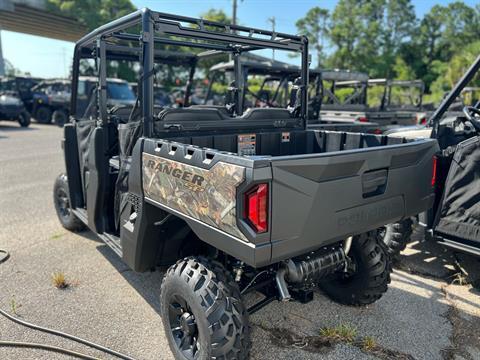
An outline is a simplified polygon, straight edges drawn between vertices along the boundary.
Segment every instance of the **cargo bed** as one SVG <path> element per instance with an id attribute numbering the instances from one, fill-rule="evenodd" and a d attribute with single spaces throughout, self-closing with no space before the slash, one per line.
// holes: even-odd
<path id="1" fill-rule="evenodd" d="M 418 213 L 431 206 L 433 199 L 431 183 L 433 156 L 437 150 L 436 140 L 425 139 L 411 142 L 404 139 L 377 135 L 310 130 L 289 131 L 260 131 L 245 133 L 221 133 L 205 135 L 193 133 L 179 137 L 172 134 L 163 134 L 161 139 L 145 139 L 137 150 L 138 156 L 142 156 L 143 190 L 146 202 L 157 206 L 184 219 L 199 238 L 253 266 L 263 266 L 331 244 L 355 234 L 359 234 Z M 268 230 L 257 234 L 245 219 L 245 193 L 258 183 L 268 184 Z M 191 181 L 202 177 L 202 181 Z"/>

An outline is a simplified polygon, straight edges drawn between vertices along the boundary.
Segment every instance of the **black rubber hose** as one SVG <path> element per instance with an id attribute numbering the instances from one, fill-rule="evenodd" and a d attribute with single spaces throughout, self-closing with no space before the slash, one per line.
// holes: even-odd
<path id="1" fill-rule="evenodd" d="M 11 315 L 0 308 L 0 314 L 12 321 L 20 325 L 36 330 L 58 336 L 83 344 L 109 354 L 125 360 L 135 360 L 134 358 L 116 351 L 81 338 L 56 330 L 36 325 L 20 319 Z M 64 351 L 69 352 L 70 350 L 58 348 L 54 346 L 40 344 L 16 342 L 0 341 L 0 346 L 16 346 L 12 344 L 16 344 L 22 347 L 34 347 L 56 351 L 55 349 L 60 349 L 57 351 Z M 6 261 L 10 256 L 8 252 L 0 249 L 0 255 L 5 254 L 0 257 L 0 264 Z M 79 356 L 84 356 L 83 359 L 97 359 L 78 353 Z"/>
<path id="2" fill-rule="evenodd" d="M 40 349 L 59 353 L 76 357 L 81 359 L 90 360 L 100 360 L 97 358 L 70 350 L 50 345 L 43 344 L 37 343 L 22 342 L 10 341 L 0 341 L 0 347 L 18 347 L 27 348 Z"/>
<path id="3" fill-rule="evenodd" d="M 10 256 L 10 255 L 7 251 L 0 249 L 0 264 L 6 261 Z"/>
<path id="4" fill-rule="evenodd" d="M 104 352 L 115 356 L 122 359 L 129 360 L 134 360 L 134 358 L 116 351 L 97 344 L 81 338 L 56 330 L 36 325 L 25 321 L 11 315 L 4 311 L 5 310 L 0 309 L 0 314 L 4 316 L 10 320 L 18 324 L 40 331 L 72 340 L 73 341 L 80 343 Z"/>

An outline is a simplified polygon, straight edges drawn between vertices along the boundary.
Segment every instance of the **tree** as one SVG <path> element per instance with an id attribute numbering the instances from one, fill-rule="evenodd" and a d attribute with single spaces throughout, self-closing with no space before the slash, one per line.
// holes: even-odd
<path id="1" fill-rule="evenodd" d="M 64 15 L 76 18 L 81 23 L 86 26 L 87 30 L 91 31 L 104 24 L 137 10 L 130 0 L 47 0 L 47 7 L 49 11 L 60 13 Z M 137 80 L 137 74 L 132 63 L 123 61 L 116 61 L 108 63 L 107 75 L 113 77 L 117 77 L 131 82 Z M 83 62 L 82 67 L 86 74 L 94 74 L 95 72 L 92 64 Z"/>
<path id="2" fill-rule="evenodd" d="M 331 66 L 353 69 L 367 72 L 372 76 L 391 77 L 394 71 L 393 69 L 400 47 L 410 39 L 416 24 L 416 19 L 413 6 L 410 0 L 340 0 L 335 8 L 332 17 L 330 32 L 330 38 L 335 50 L 330 59 Z"/>
<path id="3" fill-rule="evenodd" d="M 399 80 L 412 80 L 416 78 L 415 72 L 414 71 L 405 61 L 402 57 L 398 56 L 397 56 L 395 60 L 395 63 L 393 67 L 393 70 L 395 74 L 395 78 Z"/>
<path id="4" fill-rule="evenodd" d="M 403 55 L 408 54 L 409 59 L 405 56 L 402 57 L 410 64 L 419 78 L 423 79 L 428 90 L 430 86 L 441 75 L 444 67 L 439 63 L 448 63 L 452 57 L 459 53 L 463 52 L 465 47 L 474 42 L 480 38 L 480 7 L 478 4 L 475 9 L 470 7 L 461 2 L 456 1 L 446 6 L 436 5 L 425 15 L 416 31 L 409 49 L 405 48 L 404 50 L 408 50 Z M 434 91 L 439 91 L 439 81 L 435 86 Z M 412 60 L 412 54 L 417 58 Z"/>
<path id="5" fill-rule="evenodd" d="M 86 26 L 89 31 L 90 31 L 108 22 L 137 10 L 130 0 L 47 0 L 47 6 L 48 10 L 62 13 L 62 14 L 73 17 Z"/>
<path id="6" fill-rule="evenodd" d="M 379 67 L 378 72 L 382 75 L 388 78 L 392 76 L 394 71 L 395 65 L 399 65 L 398 55 L 402 44 L 410 40 L 415 30 L 417 20 L 413 6 L 409 0 L 390 0 L 385 3 L 385 7 L 381 27 L 381 49 Z"/>
<path id="7" fill-rule="evenodd" d="M 223 10 L 219 9 L 209 9 L 208 11 L 200 15 L 200 17 L 206 20 L 212 21 L 219 22 L 223 24 L 231 24 L 232 20 Z"/>
<path id="8" fill-rule="evenodd" d="M 328 30 L 327 23 L 329 16 L 328 10 L 318 7 L 314 7 L 309 10 L 303 18 L 296 21 L 296 26 L 300 34 L 308 36 L 310 48 L 315 50 L 317 61 L 317 67 L 321 67 L 325 59 L 325 55 L 323 52 L 324 44 Z"/>

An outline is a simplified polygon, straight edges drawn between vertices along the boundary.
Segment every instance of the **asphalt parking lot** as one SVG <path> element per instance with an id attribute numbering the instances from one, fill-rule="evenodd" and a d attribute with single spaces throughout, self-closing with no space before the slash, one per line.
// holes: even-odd
<path id="1" fill-rule="evenodd" d="M 24 320 L 77 335 L 128 354 L 137 359 L 171 359 L 159 316 L 159 294 L 162 275 L 159 271 L 140 274 L 130 271 L 107 246 L 97 240 L 92 233 L 73 234 L 62 228 L 56 218 L 52 201 L 53 180 L 64 168 L 60 145 L 62 131 L 59 127 L 33 124 L 27 129 L 19 128 L 16 123 L 1 122 L 0 127 L 0 248 L 10 251 L 11 258 L 0 266 L 0 308 L 15 313 Z M 432 243 L 425 243 L 420 233 L 415 233 L 415 240 L 402 255 L 394 270 L 390 290 L 379 302 L 366 308 L 351 308 L 334 304 L 318 291 L 313 301 L 305 305 L 273 303 L 251 317 L 253 328 L 252 359 L 480 359 L 480 293 L 463 281 L 477 278 L 478 261 L 461 255 L 458 263 L 469 276 L 463 274 L 452 255 Z M 0 316 L 0 339 L 46 343 L 64 347 L 104 359 L 114 358 L 85 346 L 19 326 Z M 0 359 L 67 359 L 65 355 L 30 349 L 0 348 Z M 65 290 L 58 290 L 51 284 L 53 272 L 63 272 L 71 286 Z M 328 337 L 323 330 L 343 328 L 349 328 L 352 340 Z"/>

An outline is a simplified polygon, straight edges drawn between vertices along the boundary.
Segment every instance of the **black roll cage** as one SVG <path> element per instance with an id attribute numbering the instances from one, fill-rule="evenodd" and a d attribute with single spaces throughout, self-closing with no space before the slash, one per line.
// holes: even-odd
<path id="1" fill-rule="evenodd" d="M 469 83 L 475 76 L 480 69 L 480 54 L 466 72 L 460 79 L 456 84 L 449 94 L 445 97 L 439 106 L 429 119 L 428 124 L 433 127 L 431 137 L 436 138 L 440 122 L 443 116 L 448 110 L 450 106 L 461 93 L 462 91 Z"/>
<path id="2" fill-rule="evenodd" d="M 165 60 L 155 48 L 155 44 L 184 46 L 205 49 L 212 51 L 232 53 L 235 62 L 237 86 L 240 90 L 236 93 L 241 95 L 244 84 L 241 76 L 239 56 L 242 52 L 263 49 L 271 49 L 301 52 L 301 100 L 299 116 L 306 127 L 307 112 L 308 66 L 308 39 L 304 36 L 293 35 L 235 25 L 224 24 L 206 20 L 162 13 L 143 8 L 100 27 L 80 39 L 75 45 L 72 78 L 71 114 L 76 114 L 76 104 L 80 59 L 87 58 L 97 59 L 99 114 L 102 120 L 107 117 L 106 99 L 106 58 L 114 60 L 139 60 L 140 54 L 141 74 L 141 91 L 140 104 L 145 137 L 151 137 L 153 133 L 153 83 L 154 63 L 156 59 Z M 240 95 L 237 95 L 238 115 L 242 114 L 242 104 Z M 135 33 L 127 32 L 133 28 Z"/>
<path id="3" fill-rule="evenodd" d="M 248 75 L 258 75 L 265 76 L 259 90 L 263 90 L 268 82 L 278 80 L 279 84 L 274 93 L 271 101 L 275 101 L 281 90 L 285 91 L 290 81 L 294 81 L 300 74 L 301 69 L 297 66 L 270 60 L 265 58 L 260 60 L 240 59 L 241 74 L 244 84 L 241 96 L 243 106 L 247 93 L 249 93 L 256 97 L 248 88 Z M 212 86 L 220 73 L 234 73 L 235 69 L 235 65 L 233 61 L 217 63 L 209 69 L 208 77 L 209 81 L 207 92 L 205 97 L 204 104 L 212 97 Z M 309 69 L 309 82 L 313 80 L 315 83 L 314 91 L 316 96 L 321 97 L 323 92 L 321 77 L 321 71 Z"/>

